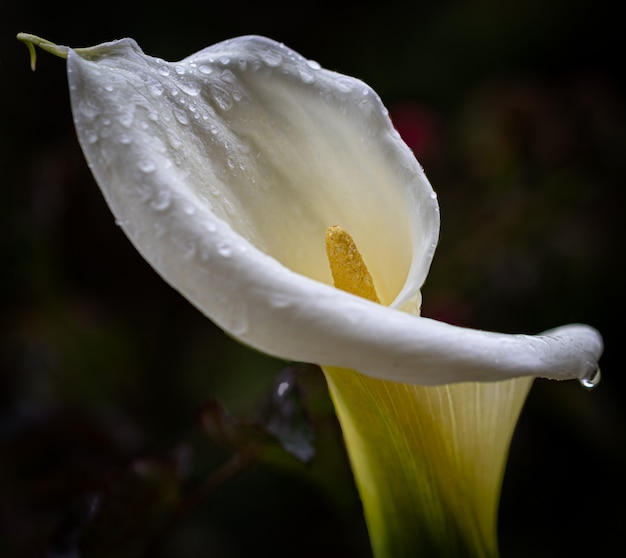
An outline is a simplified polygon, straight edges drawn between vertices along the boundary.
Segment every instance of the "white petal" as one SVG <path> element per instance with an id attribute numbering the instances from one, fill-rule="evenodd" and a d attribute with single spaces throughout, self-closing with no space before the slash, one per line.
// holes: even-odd
<path id="1" fill-rule="evenodd" d="M 286 47 L 260 37 L 244 37 L 215 45 L 175 64 L 145 56 L 134 42 L 128 39 L 68 54 L 68 73 L 75 124 L 84 153 L 111 209 L 136 247 L 162 276 L 223 329 L 259 350 L 284 358 L 352 368 L 374 376 L 411 383 L 432 384 L 474 380 L 496 380 L 511 376 L 586 377 L 596 366 L 602 343 L 595 329 L 572 325 L 541 337 L 511 336 L 464 330 L 362 300 L 331 287 L 324 246 L 324 230 L 338 223 L 353 235 L 371 271 L 382 301 L 397 308 L 415 298 L 428 270 L 438 235 L 439 217 L 435 196 L 414 156 L 394 131 L 379 98 L 363 82 L 319 69 Z"/>

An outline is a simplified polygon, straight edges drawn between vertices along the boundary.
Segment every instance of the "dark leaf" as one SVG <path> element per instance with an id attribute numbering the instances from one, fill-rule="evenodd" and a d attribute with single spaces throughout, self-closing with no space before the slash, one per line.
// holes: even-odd
<path id="1" fill-rule="evenodd" d="M 259 423 L 273 436 L 284 450 L 301 461 L 307 464 L 311 462 L 315 455 L 315 448 L 314 444 L 315 436 L 313 425 L 309 414 L 304 404 L 304 394 L 300 382 L 300 378 L 307 365 L 293 365 L 286 368 L 276 377 L 273 388 L 261 407 L 258 419 Z"/>

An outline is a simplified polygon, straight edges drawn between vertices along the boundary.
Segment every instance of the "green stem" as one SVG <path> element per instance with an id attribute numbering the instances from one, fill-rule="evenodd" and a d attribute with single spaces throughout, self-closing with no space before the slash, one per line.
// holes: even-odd
<path id="1" fill-rule="evenodd" d="M 34 72 L 36 68 L 36 46 L 47 52 L 48 52 L 62 58 L 67 59 L 69 47 L 57 45 L 49 41 L 34 35 L 26 33 L 18 33 L 17 39 L 22 42 L 27 46 L 30 56 L 31 68 Z"/>

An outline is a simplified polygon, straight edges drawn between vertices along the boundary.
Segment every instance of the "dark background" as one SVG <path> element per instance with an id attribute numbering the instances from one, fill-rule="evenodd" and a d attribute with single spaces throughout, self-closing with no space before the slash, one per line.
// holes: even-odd
<path id="1" fill-rule="evenodd" d="M 591 323 L 604 334 L 603 382 L 590 393 L 574 382 L 536 381 L 514 440 L 502 498 L 500 526 L 502 557 L 612 556 L 623 544 L 626 455 L 623 364 L 617 354 L 624 339 L 624 188 L 626 132 L 622 22 L 603 0 L 420 2 L 273 4 L 262 2 L 166 2 L 44 3 L 38 1 L 0 8 L 0 514 L 0 556 L 32 557 L 151 556 L 369 556 L 367 537 L 334 417 L 319 372 L 309 368 L 303 376 L 307 404 L 317 431 L 317 456 L 309 467 L 273 450 L 247 462 L 247 446 L 224 446 L 203 425 L 208 403 L 215 396 L 236 416 L 250 418 L 284 364 L 244 348 L 215 328 L 151 270 L 117 228 L 87 168 L 75 138 L 69 105 L 64 61 L 40 52 L 37 73 L 30 72 L 26 48 L 13 37 L 22 30 L 77 48 L 131 35 L 148 54 L 174 61 L 222 39 L 249 33 L 269 35 L 331 69 L 360 77 L 377 90 L 438 191 L 443 235 L 424 291 L 424 314 L 459 324 L 502 331 L 535 333 L 568 322 Z"/>

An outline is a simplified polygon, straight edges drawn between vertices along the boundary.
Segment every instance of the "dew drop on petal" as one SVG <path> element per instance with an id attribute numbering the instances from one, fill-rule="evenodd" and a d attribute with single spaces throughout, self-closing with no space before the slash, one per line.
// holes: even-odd
<path id="1" fill-rule="evenodd" d="M 171 193 L 167 190 L 161 190 L 157 195 L 155 199 L 150 202 L 150 206 L 154 209 L 158 211 L 164 211 L 170 207 L 171 201 Z"/>
<path id="2" fill-rule="evenodd" d="M 189 119 L 186 113 L 183 111 L 179 109 L 175 109 L 174 111 L 174 115 L 177 121 L 181 124 L 185 125 L 189 124 Z"/>
<path id="3" fill-rule="evenodd" d="M 197 83 L 189 81 L 181 82 L 179 85 L 182 91 L 191 96 L 197 96 L 200 92 L 200 87 Z"/>
<path id="4" fill-rule="evenodd" d="M 212 73 L 214 71 L 213 70 L 210 66 L 206 65 L 203 64 L 198 67 L 198 71 L 202 74 L 207 75 Z"/>
<path id="5" fill-rule="evenodd" d="M 78 111 L 88 120 L 92 120 L 100 114 L 100 110 L 86 101 L 82 100 L 79 104 Z"/>
<path id="6" fill-rule="evenodd" d="M 162 95 L 164 89 L 163 85 L 160 82 L 156 81 L 152 81 L 148 86 L 148 91 L 154 96 L 158 96 Z"/>
<path id="7" fill-rule="evenodd" d="M 317 61 L 313 60 L 307 60 L 307 65 L 311 68 L 315 70 L 317 70 L 321 69 L 321 66 Z"/>
<path id="8" fill-rule="evenodd" d="M 175 71 L 178 75 L 182 75 L 185 74 L 185 67 L 181 65 L 176 65 L 175 67 Z"/>
<path id="9" fill-rule="evenodd" d="M 144 173 L 150 173 L 155 171 L 156 170 L 156 166 L 153 161 L 145 159 L 139 161 L 138 164 L 139 169 Z"/>
<path id="10" fill-rule="evenodd" d="M 227 244 L 222 244 L 218 246 L 218 252 L 221 256 L 226 257 L 230 257 L 232 254 L 232 248 Z"/>
<path id="11" fill-rule="evenodd" d="M 275 52 L 270 51 L 261 53 L 261 57 L 263 61 L 266 64 L 271 67 L 277 67 L 282 63 L 282 58 L 281 54 Z"/>
<path id="12" fill-rule="evenodd" d="M 160 221 L 156 221 L 158 222 L 155 222 L 153 227 L 154 229 L 154 233 L 156 237 L 161 237 L 165 234 L 166 230 L 165 226 Z"/>
<path id="13" fill-rule="evenodd" d="M 170 70 L 168 66 L 163 65 L 158 68 L 157 72 L 164 77 L 169 76 L 170 72 Z"/>
<path id="14" fill-rule="evenodd" d="M 594 389 L 600 383 L 601 377 L 601 372 L 599 367 L 597 367 L 586 377 L 579 380 L 580 384 L 585 388 L 589 390 Z"/>
<path id="15" fill-rule="evenodd" d="M 214 92 L 214 98 L 218 105 L 222 110 L 229 110 L 233 105 L 233 101 L 231 97 L 228 92 L 222 89 L 218 89 L 216 88 Z"/>
<path id="16" fill-rule="evenodd" d="M 305 70 L 301 69 L 299 73 L 301 79 L 304 83 L 309 84 L 313 83 L 314 79 L 315 79 L 312 73 L 309 72 Z"/>

